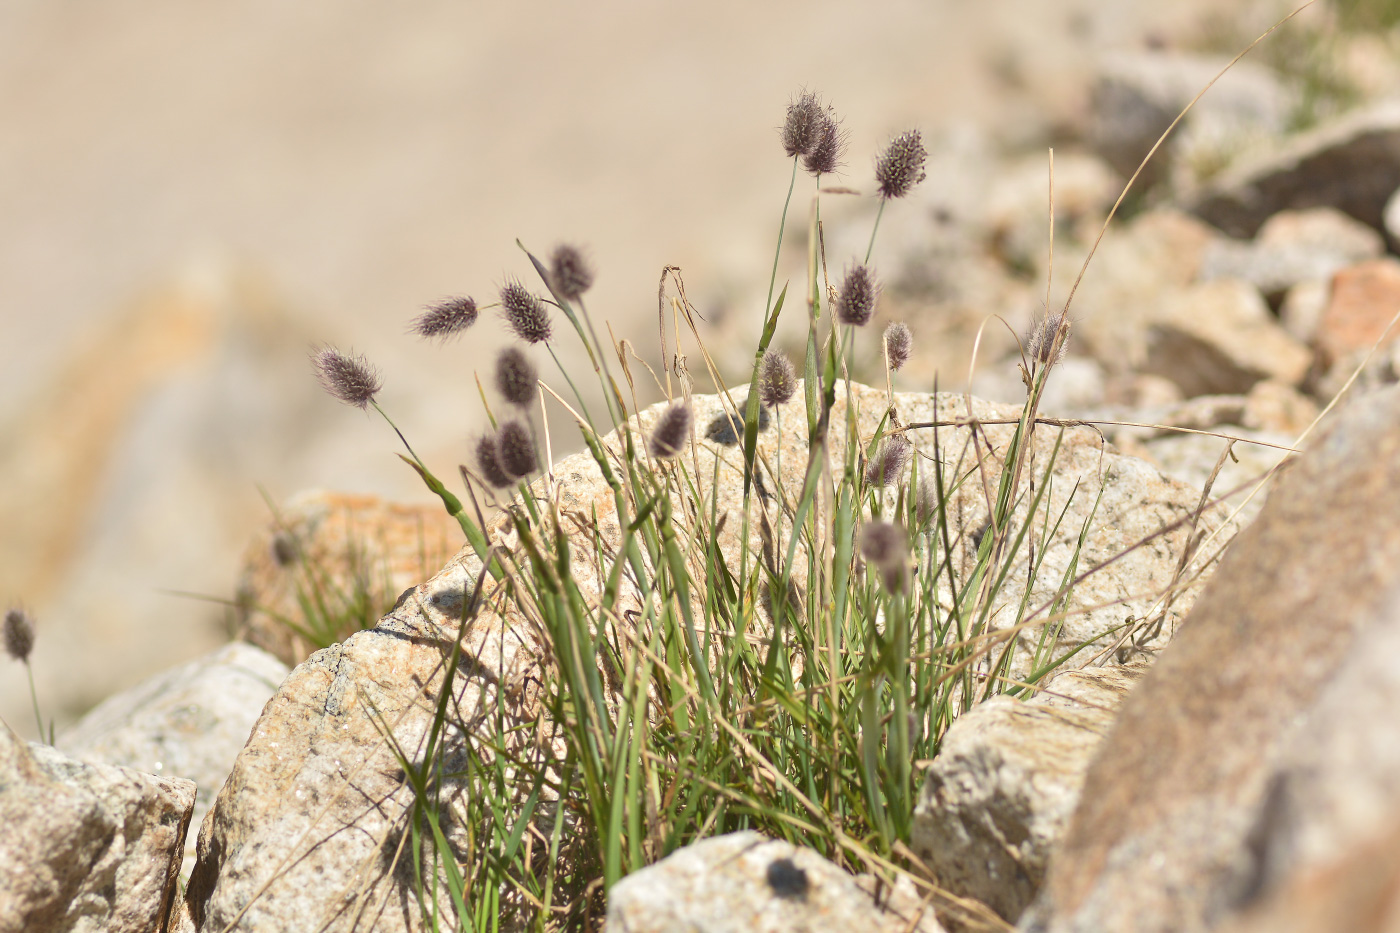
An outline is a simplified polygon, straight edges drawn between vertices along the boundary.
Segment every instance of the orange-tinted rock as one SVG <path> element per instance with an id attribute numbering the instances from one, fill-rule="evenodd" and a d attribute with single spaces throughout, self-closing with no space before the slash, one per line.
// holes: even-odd
<path id="1" fill-rule="evenodd" d="M 1324 368 L 1357 352 L 1367 352 L 1385 332 L 1400 309 L 1400 262 L 1392 257 L 1383 257 L 1356 264 L 1340 271 L 1333 277 L 1331 295 L 1314 336 L 1314 343 Z M 1398 326 L 1386 339 L 1383 345 L 1392 344 L 1400 330 Z"/>

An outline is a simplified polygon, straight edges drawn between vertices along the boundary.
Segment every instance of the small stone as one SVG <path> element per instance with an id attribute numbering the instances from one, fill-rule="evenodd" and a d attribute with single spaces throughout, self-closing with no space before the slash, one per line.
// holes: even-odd
<path id="1" fill-rule="evenodd" d="M 1327 368 L 1337 361 L 1371 349 L 1382 336 L 1400 310 L 1400 261 L 1391 256 L 1360 263 L 1341 270 L 1332 280 L 1331 296 L 1318 324 L 1314 339 L 1320 366 Z M 1400 337 L 1400 323 L 1384 339 L 1383 348 Z"/>

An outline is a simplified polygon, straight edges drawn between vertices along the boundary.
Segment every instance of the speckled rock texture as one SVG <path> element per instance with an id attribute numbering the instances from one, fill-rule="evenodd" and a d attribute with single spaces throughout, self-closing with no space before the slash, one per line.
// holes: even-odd
<path id="1" fill-rule="evenodd" d="M 164 932 L 176 894 L 176 882 L 196 789 L 191 781 L 155 776 L 128 769 L 72 759 L 48 746 L 21 741 L 9 728 L 0 723 L 0 886 L 0 931 L 7 933 L 145 933 Z"/>

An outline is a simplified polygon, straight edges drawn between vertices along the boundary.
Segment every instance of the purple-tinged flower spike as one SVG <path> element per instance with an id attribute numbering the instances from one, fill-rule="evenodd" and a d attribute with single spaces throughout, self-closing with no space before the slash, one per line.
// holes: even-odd
<path id="1" fill-rule="evenodd" d="M 839 292 L 836 309 L 836 317 L 842 324 L 858 326 L 862 326 L 870 320 L 876 303 L 877 293 L 877 284 L 873 273 L 867 265 L 857 265 L 846 273 Z"/>
<path id="2" fill-rule="evenodd" d="M 503 398 L 510 404 L 522 407 L 529 405 L 534 399 L 538 382 L 538 374 L 536 368 L 523 351 L 517 347 L 505 347 L 498 356 L 496 368 L 496 387 Z"/>
<path id="3" fill-rule="evenodd" d="M 847 143 L 847 136 L 840 126 L 840 121 L 832 107 L 828 106 L 822 111 L 822 118 L 816 129 L 816 139 L 810 150 L 805 154 L 803 164 L 804 170 L 815 176 L 833 173 L 841 166 Z"/>
<path id="4" fill-rule="evenodd" d="M 497 441 L 494 435 L 487 434 L 478 439 L 476 447 L 476 456 L 478 467 L 482 476 L 493 488 L 506 488 L 513 485 L 513 479 L 502 467 L 500 462 Z"/>
<path id="5" fill-rule="evenodd" d="M 548 312 L 541 300 L 527 290 L 519 282 L 511 281 L 501 288 L 500 295 L 503 316 L 511 330 L 521 339 L 528 343 L 546 342 L 551 336 L 551 325 Z"/>
<path id="6" fill-rule="evenodd" d="M 816 145 L 822 127 L 828 118 L 818 93 L 803 91 L 788 107 L 786 118 L 782 130 L 782 141 L 785 152 L 789 156 L 807 155 Z"/>
<path id="7" fill-rule="evenodd" d="M 912 350 L 912 336 L 908 326 L 901 322 L 894 322 L 887 327 L 884 334 L 884 342 L 887 364 L 891 371 L 898 371 L 909 360 Z"/>
<path id="8" fill-rule="evenodd" d="M 763 406 L 770 408 L 783 404 L 792 398 L 796 390 L 796 376 L 794 367 L 785 354 L 775 349 L 768 349 L 761 360 L 758 384 L 759 399 Z"/>
<path id="9" fill-rule="evenodd" d="M 860 544 L 861 552 L 866 561 L 878 570 L 885 588 L 892 593 L 902 589 L 904 573 L 908 555 L 907 535 L 900 526 L 884 521 L 872 521 L 865 524 L 862 530 Z"/>
<path id="10" fill-rule="evenodd" d="M 497 460 L 504 472 L 514 480 L 519 480 L 538 470 L 539 466 L 538 454 L 528 428 L 521 421 L 511 420 L 500 425 L 496 440 Z"/>
<path id="11" fill-rule="evenodd" d="M 554 250 L 549 276 L 551 286 L 560 297 L 570 301 L 575 301 L 592 286 L 594 277 L 593 272 L 578 248 L 567 244 L 561 244 Z"/>
<path id="12" fill-rule="evenodd" d="M 908 194 L 914 186 L 926 179 L 925 164 L 927 155 L 919 130 L 910 130 L 895 137 L 877 159 L 874 172 L 881 197 L 888 199 L 900 198 Z"/>
<path id="13" fill-rule="evenodd" d="M 673 459 L 682 453 L 689 438 L 691 425 L 691 409 L 686 403 L 674 403 L 661 416 L 654 427 L 649 442 L 649 449 L 652 455 L 659 459 Z"/>
<path id="14" fill-rule="evenodd" d="M 26 611 L 18 607 L 12 607 L 5 614 L 3 626 L 3 638 L 6 653 L 15 660 L 27 663 L 35 641 L 35 628 L 33 620 Z"/>
<path id="15" fill-rule="evenodd" d="M 1036 326 L 1028 340 L 1028 351 L 1033 364 L 1050 365 L 1058 362 L 1063 358 L 1069 337 L 1069 322 L 1064 310 L 1048 316 Z M 1056 346 L 1057 337 L 1062 327 L 1066 330 L 1064 339 Z"/>
<path id="16" fill-rule="evenodd" d="M 479 316 L 476 302 L 471 297 L 451 297 L 431 306 L 412 321 L 411 330 L 420 336 L 429 339 L 444 341 L 459 334 L 474 324 Z"/>
<path id="17" fill-rule="evenodd" d="M 312 362 L 319 382 L 328 393 L 345 403 L 363 409 L 369 405 L 382 387 L 378 374 L 364 357 L 345 354 L 328 345 L 317 350 L 312 354 Z"/>
<path id="18" fill-rule="evenodd" d="M 865 474 L 866 482 L 872 486 L 886 486 L 894 484 L 898 479 L 913 453 L 913 446 L 903 435 L 893 435 L 882 444 L 868 462 Z"/>

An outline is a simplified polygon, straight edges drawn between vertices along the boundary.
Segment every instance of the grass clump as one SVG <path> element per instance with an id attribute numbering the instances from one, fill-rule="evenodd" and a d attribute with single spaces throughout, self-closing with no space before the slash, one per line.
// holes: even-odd
<path id="1" fill-rule="evenodd" d="M 794 166 L 778 236 L 779 252 L 799 165 L 813 175 L 805 302 L 806 346 L 800 370 L 770 346 L 790 291 L 771 280 L 745 398 L 735 400 L 706 352 L 676 269 L 663 272 L 661 309 L 677 344 L 693 341 L 718 394 L 703 411 L 678 350 L 655 383 L 670 403 L 642 411 L 628 354 L 598 340 L 583 294 L 593 277 L 571 246 L 559 249 L 549 267 L 525 249 L 548 300 L 514 279 L 500 292 L 505 324 L 522 342 L 545 344 L 573 401 L 539 380 L 533 389 L 578 421 L 588 450 L 537 478 L 539 436 L 549 428 L 529 420 L 520 378 L 496 380 L 516 416 L 476 442 L 476 469 L 461 467 L 470 509 L 409 449 L 406 458 L 459 524 L 480 561 L 480 580 L 460 611 L 464 632 L 489 613 L 536 640 L 543 658 L 534 714 L 525 716 L 505 688 L 479 691 L 473 704 L 461 702 L 462 641 L 453 637 L 428 736 L 410 748 L 383 728 L 416 795 L 402 856 L 411 859 L 425 920 L 432 929 L 572 929 L 597 927 L 608 889 L 628 874 L 702 838 L 748 828 L 806 846 L 854 871 L 912 875 L 938 908 L 993 927 L 1002 924 L 990 912 L 939 890 L 907 848 L 920 788 L 919 763 L 932 759 L 951 720 L 977 702 L 1002 691 L 1022 695 L 1084 646 L 1059 643 L 1075 586 L 1088 528 L 1062 529 L 1074 491 L 1055 490 L 1054 468 L 1064 426 L 1048 437 L 1037 414 L 1041 394 L 1072 328 L 1065 311 L 1044 316 L 1023 368 L 1028 394 L 1020 413 L 991 430 L 971 415 L 954 417 L 930 396 L 927 422 L 905 421 L 887 375 L 916 349 L 907 327 L 865 334 L 878 305 L 879 285 L 867 259 L 853 258 L 839 291 L 831 287 L 822 236 L 820 178 L 837 168 L 847 143 L 833 108 L 806 92 L 790 106 L 781 141 Z M 913 132 L 898 138 L 880 164 L 880 209 L 922 178 L 923 145 Z M 556 351 L 555 311 L 580 342 L 608 409 L 596 420 Z M 856 344 L 868 338 L 887 362 L 885 391 L 854 386 L 849 377 Z M 1073 550 L 1048 599 L 1032 601 L 1051 540 L 1068 536 Z M 480 503 L 504 505 L 501 517 L 487 521 Z"/>

